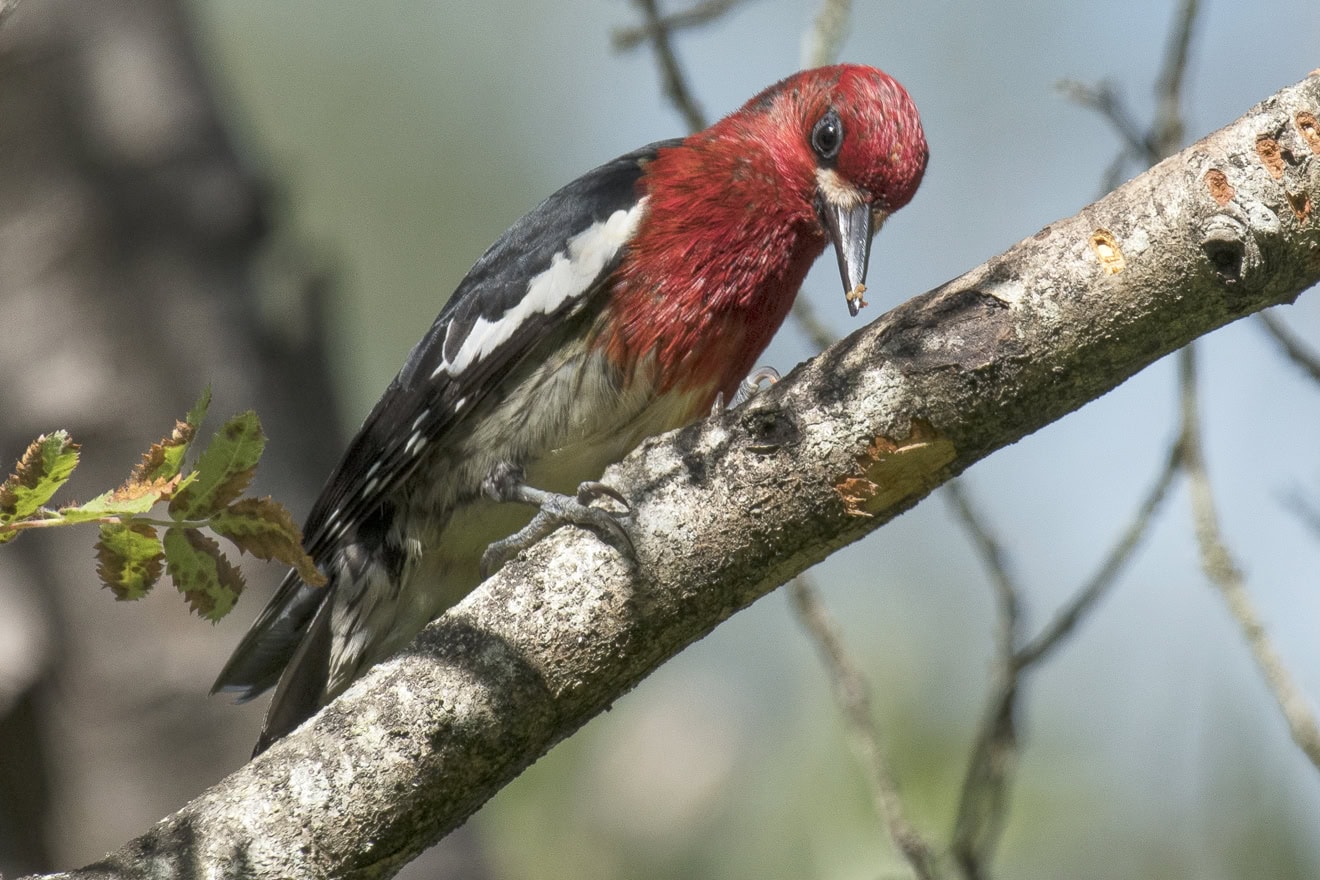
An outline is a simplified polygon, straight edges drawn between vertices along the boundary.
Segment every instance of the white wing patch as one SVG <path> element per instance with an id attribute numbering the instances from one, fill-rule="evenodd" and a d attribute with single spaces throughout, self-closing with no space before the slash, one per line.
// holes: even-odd
<path id="1" fill-rule="evenodd" d="M 452 361 L 443 360 L 432 373 L 433 379 L 443 372 L 455 377 L 473 364 L 483 359 L 513 336 L 517 329 L 532 315 L 552 313 L 567 301 L 584 293 L 635 232 L 648 200 L 644 197 L 628 210 L 619 209 L 602 221 L 598 221 L 568 240 L 565 250 L 555 254 L 549 267 L 531 279 L 525 294 L 516 305 L 491 322 L 482 317 L 475 323 Z"/>

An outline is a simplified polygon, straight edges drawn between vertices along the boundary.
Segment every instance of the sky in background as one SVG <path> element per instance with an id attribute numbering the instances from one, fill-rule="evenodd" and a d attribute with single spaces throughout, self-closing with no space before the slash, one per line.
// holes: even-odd
<path id="1" fill-rule="evenodd" d="M 335 306 L 338 379 L 354 423 L 364 415 L 467 268 L 505 227 L 554 189 L 591 167 L 644 143 L 682 133 L 682 120 L 664 101 L 650 51 L 614 52 L 610 32 L 640 19 L 626 2 L 571 0 L 551 4 L 228 0 L 193 5 L 201 41 L 243 145 L 278 186 L 290 236 L 341 279 Z M 1171 836 L 1202 850 L 1253 831 L 1253 803 L 1298 840 L 1320 820 L 1320 778 L 1293 749 L 1237 633 L 1198 568 L 1185 490 L 1176 492 L 1119 588 L 1030 683 L 1023 714 L 1026 743 L 1002 865 L 1005 874 L 1051 877 L 1050 859 L 1099 860 L 1095 875 L 1238 876 L 1229 865 L 1166 860 Z M 881 66 L 905 84 L 921 110 L 933 156 L 921 192 L 876 240 L 867 317 L 957 275 L 1095 199 L 1120 142 L 1103 121 L 1060 95 L 1059 80 L 1112 81 L 1140 120 L 1148 119 L 1174 5 L 1126 1 L 1110 4 L 857 2 L 842 59 Z M 728 864 L 675 843 L 711 817 L 743 839 L 835 809 L 840 790 L 850 805 L 826 830 L 799 831 L 792 869 L 818 876 L 875 876 L 876 833 L 818 664 L 780 591 L 719 628 L 524 777 L 483 818 L 494 834 L 521 821 L 525 839 L 554 841 L 558 825 L 521 806 L 564 784 L 582 798 L 565 818 L 616 836 L 673 875 L 764 876 L 776 850 L 766 843 Z M 985 685 L 993 621 L 990 588 L 940 495 L 817 569 L 826 599 L 868 672 L 920 824 L 942 838 Z M 1207 452 L 1226 533 L 1279 648 L 1307 694 L 1320 694 L 1320 542 L 1282 504 L 1290 491 L 1320 499 L 1320 390 L 1282 360 L 1257 324 L 1247 320 L 1217 333 L 1201 346 Z M 1005 542 L 1024 585 L 1030 632 L 1093 571 L 1158 472 L 1177 428 L 1174 364 L 1165 360 L 1092 405 L 974 467 L 966 477 L 969 494 Z M 1320 4 L 1295 0 L 1249 3 L 1204 3 L 1185 91 L 1187 137 L 1199 139 L 1320 64 Z M 713 119 L 796 68 L 814 4 L 750 0 L 716 23 L 675 41 L 701 105 Z M 806 293 L 836 333 L 852 332 L 831 259 L 813 272 Z M 1320 345 L 1320 309 L 1313 294 L 1279 311 L 1295 331 Z M 783 371 L 812 353 L 790 324 L 763 358 Z M 597 842 L 584 864 L 619 876 L 615 844 Z M 1320 867 L 1320 844 L 1311 840 L 1307 865 Z M 517 856 L 504 857 L 511 876 L 523 870 Z"/>

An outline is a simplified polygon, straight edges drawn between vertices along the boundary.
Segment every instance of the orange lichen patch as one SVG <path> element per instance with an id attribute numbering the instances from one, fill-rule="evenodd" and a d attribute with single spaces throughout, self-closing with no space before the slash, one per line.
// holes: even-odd
<path id="1" fill-rule="evenodd" d="M 1311 203 L 1308 195 L 1305 191 L 1295 194 L 1285 191 L 1285 196 L 1288 202 L 1299 222 L 1306 222 L 1311 211 Z"/>
<path id="2" fill-rule="evenodd" d="M 1126 268 L 1125 259 L 1117 240 L 1107 229 L 1097 228 L 1090 237 L 1090 245 L 1105 274 L 1118 274 Z"/>
<path id="3" fill-rule="evenodd" d="M 1314 153 L 1320 153 L 1320 122 L 1314 114 L 1303 110 L 1297 114 L 1294 121 L 1298 131 Z"/>
<path id="4" fill-rule="evenodd" d="M 1211 196 L 1220 206 L 1224 206 L 1235 197 L 1235 189 L 1228 180 L 1226 175 L 1218 169 L 1210 169 L 1204 176 L 1204 181 Z"/>
<path id="5" fill-rule="evenodd" d="M 928 423 L 918 418 L 911 422 L 907 438 L 899 442 L 883 436 L 874 439 L 857 459 L 857 468 L 835 480 L 834 488 L 849 515 L 870 517 L 890 508 L 909 498 L 922 495 L 944 480 L 946 468 L 956 457 L 956 450 L 952 442 L 942 436 Z"/>
<path id="6" fill-rule="evenodd" d="M 1267 135 L 1259 135 L 1256 141 L 1256 151 L 1263 165 L 1273 178 L 1280 179 L 1283 175 L 1285 165 L 1278 142 L 1273 138 Z"/>

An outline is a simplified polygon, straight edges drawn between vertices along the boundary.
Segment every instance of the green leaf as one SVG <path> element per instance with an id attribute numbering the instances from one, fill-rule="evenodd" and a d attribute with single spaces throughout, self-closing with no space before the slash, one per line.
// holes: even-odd
<path id="1" fill-rule="evenodd" d="M 96 543 L 97 561 L 97 572 L 103 584 L 113 592 L 117 600 L 134 600 L 145 596 L 158 580 L 162 572 L 162 546 L 153 527 L 145 523 L 103 524 L 100 528 L 100 540 Z"/>
<path id="2" fill-rule="evenodd" d="M 221 552 L 217 543 L 197 530 L 189 528 L 172 528 L 167 530 L 163 541 L 168 571 L 177 588 L 184 595 L 193 611 L 206 619 L 216 622 L 230 611 L 245 585 L 242 575 Z"/>
<path id="3" fill-rule="evenodd" d="M 29 446 L 17 464 L 14 472 L 0 486 L 0 524 L 29 518 L 41 508 L 68 479 L 79 460 L 78 445 L 71 440 L 67 432 L 61 430 L 37 438 Z"/>
<path id="4" fill-rule="evenodd" d="M 241 495 L 251 479 L 264 448 L 265 438 L 255 413 L 250 410 L 232 418 L 217 432 L 200 457 L 194 470 L 196 478 L 174 492 L 169 512 L 177 519 L 201 519 L 219 511 Z"/>
<path id="5" fill-rule="evenodd" d="M 145 491 L 135 497 L 124 497 L 121 490 L 104 493 L 81 505 L 72 505 L 58 509 L 58 516 L 68 524 L 76 524 L 103 520 L 112 517 L 130 517 L 148 513 L 161 499 L 170 484 L 166 484 L 166 488 L 158 488 L 153 491 Z"/>
<path id="6" fill-rule="evenodd" d="M 310 585 L 319 586 L 325 583 L 325 577 L 317 569 L 311 558 L 303 551 L 301 533 L 287 509 L 269 497 L 241 499 L 215 515 L 208 522 L 212 529 L 230 540 L 242 551 L 264 560 L 276 559 L 296 569 L 300 578 Z"/>
<path id="7" fill-rule="evenodd" d="M 177 421 L 171 436 L 153 444 L 133 471 L 120 491 L 131 492 L 137 484 L 153 484 L 174 479 L 181 471 L 185 455 L 191 444 L 205 416 L 211 400 L 211 392 L 208 386 L 183 422 Z"/>

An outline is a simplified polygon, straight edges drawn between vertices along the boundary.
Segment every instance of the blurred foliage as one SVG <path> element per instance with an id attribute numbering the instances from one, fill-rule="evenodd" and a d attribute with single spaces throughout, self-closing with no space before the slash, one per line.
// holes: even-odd
<path id="1" fill-rule="evenodd" d="M 209 389 L 169 436 L 152 445 L 124 483 L 82 504 L 68 504 L 51 510 L 45 506 L 73 474 L 79 460 L 79 446 L 62 430 L 35 439 L 0 488 L 0 544 L 12 540 L 23 532 L 97 522 L 100 536 L 96 544 L 97 575 L 118 600 L 137 600 L 147 595 L 165 570 L 195 613 L 215 622 L 229 613 L 246 585 L 242 574 L 201 530 L 206 527 L 230 540 L 241 552 L 294 566 L 309 584 L 325 581 L 302 549 L 301 534 L 288 511 L 272 498 L 240 498 L 254 476 L 266 441 L 255 413 L 249 410 L 228 420 L 201 453 L 190 471 L 184 461 L 211 402 Z M 158 504 L 168 504 L 168 519 L 148 516 Z"/>

